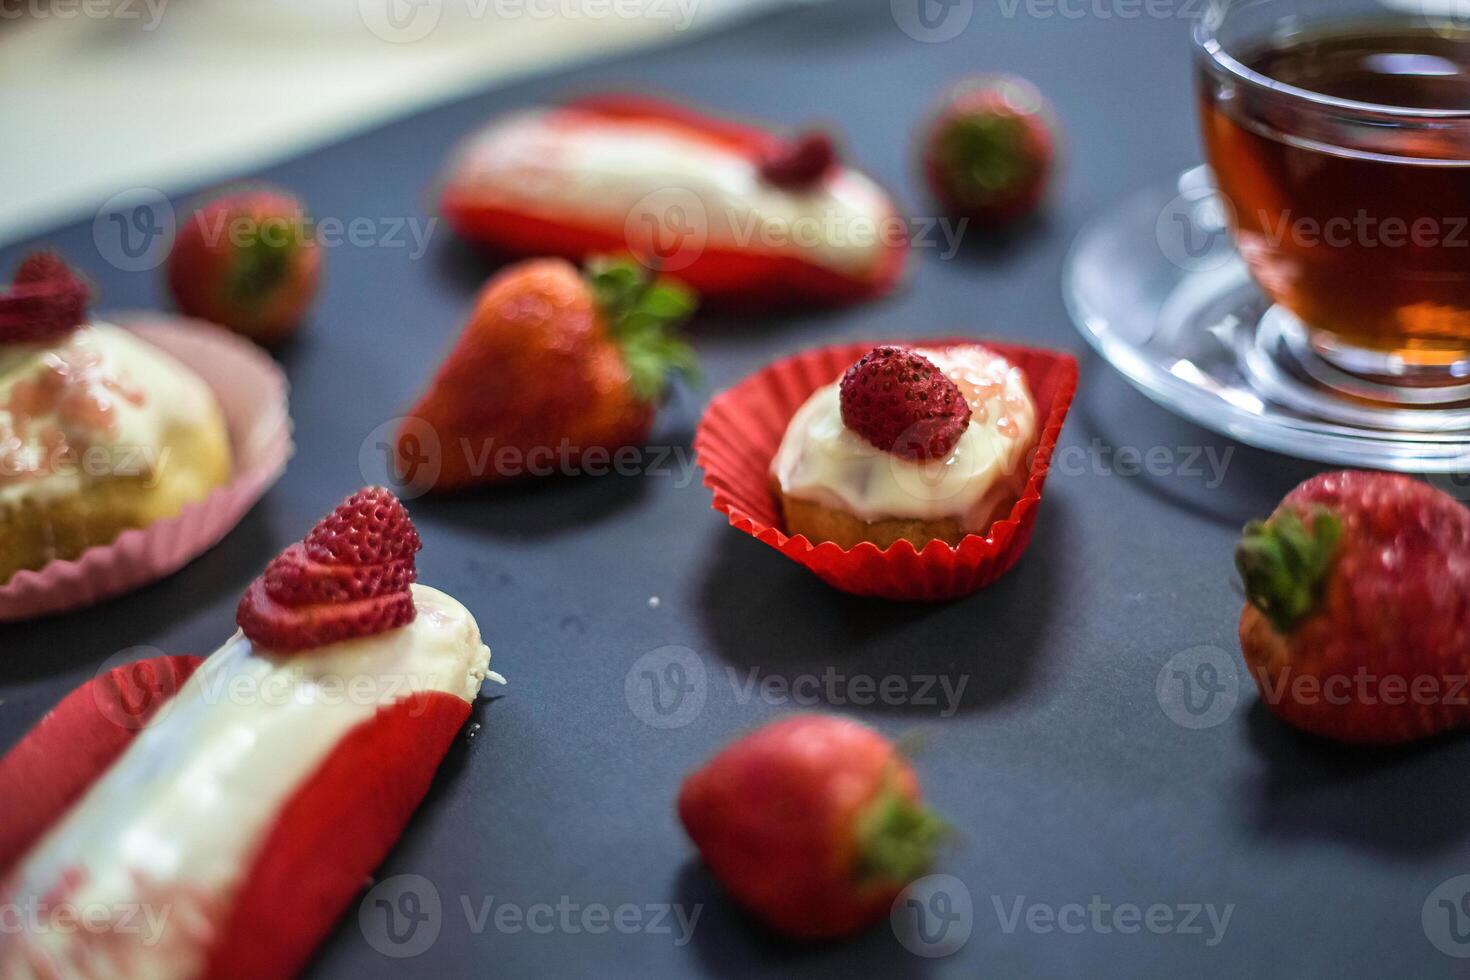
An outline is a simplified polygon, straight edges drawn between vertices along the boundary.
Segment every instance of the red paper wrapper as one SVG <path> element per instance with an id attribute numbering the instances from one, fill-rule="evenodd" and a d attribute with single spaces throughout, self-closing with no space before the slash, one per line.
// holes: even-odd
<path id="1" fill-rule="evenodd" d="M 1007 518 L 994 522 L 987 535 L 969 535 L 957 546 L 933 540 L 921 552 L 906 540 L 883 550 L 868 542 L 846 550 L 832 542 L 811 543 L 804 535 L 788 536 L 781 528 L 780 508 L 770 489 L 770 467 L 792 416 L 815 390 L 834 381 L 877 343 L 853 343 L 808 351 L 774 363 L 717 396 L 705 411 L 694 440 L 697 462 L 705 471 L 704 484 L 713 491 L 713 508 L 728 515 L 730 524 L 809 568 L 829 584 L 852 594 L 902 600 L 944 600 L 968 594 L 993 583 L 1014 565 L 1029 545 L 1055 445 L 1077 387 L 1077 361 L 1067 354 L 962 338 L 903 342 L 915 346 L 941 347 L 977 342 L 1001 354 L 1026 374 L 1042 426 L 1023 492 Z"/>
<path id="2" fill-rule="evenodd" d="M 162 349 L 199 374 L 214 391 L 225 417 L 234 453 L 235 473 L 232 481 L 170 519 L 158 521 L 145 528 L 126 531 L 111 544 L 88 549 L 75 561 L 56 560 L 37 571 L 20 571 L 0 588 L 0 622 L 24 620 L 83 608 L 126 593 L 169 575 L 219 542 L 280 477 L 293 450 L 285 377 L 273 360 L 253 344 L 209 322 L 159 314 L 148 314 L 115 321 Z"/>

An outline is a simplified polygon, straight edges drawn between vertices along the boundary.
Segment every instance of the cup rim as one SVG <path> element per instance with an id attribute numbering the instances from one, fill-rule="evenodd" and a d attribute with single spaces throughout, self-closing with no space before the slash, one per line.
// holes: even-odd
<path id="1" fill-rule="evenodd" d="M 1219 22 L 1232 5 L 1228 0 L 1213 0 L 1207 13 L 1196 22 L 1192 32 L 1193 46 L 1197 57 L 1239 81 L 1254 88 L 1320 108 L 1360 116 L 1429 123 L 1448 121 L 1470 121 L 1470 108 L 1423 109 L 1341 98 L 1287 83 L 1252 69 L 1229 53 L 1217 33 Z M 1250 3 L 1260 3 L 1264 0 L 1249 0 Z"/>

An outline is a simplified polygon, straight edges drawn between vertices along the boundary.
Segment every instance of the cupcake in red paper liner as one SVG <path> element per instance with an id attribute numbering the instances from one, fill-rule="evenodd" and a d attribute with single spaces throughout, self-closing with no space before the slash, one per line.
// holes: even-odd
<path id="1" fill-rule="evenodd" d="M 713 399 L 694 441 L 716 509 L 727 514 L 732 524 L 806 566 L 830 584 L 850 593 L 895 599 L 940 600 L 967 594 L 995 581 L 1016 563 L 1031 538 L 1052 453 L 1076 387 L 1077 367 L 1070 355 L 1012 346 L 953 339 L 885 345 L 858 343 L 813 350 L 775 363 Z"/>
<path id="2" fill-rule="evenodd" d="M 164 318 L 126 328 L 87 317 L 88 286 L 53 253 L 37 253 L 23 262 L 12 287 L 0 293 L 0 621 L 23 619 L 85 606 L 136 588 L 174 571 L 224 537 L 280 473 L 291 448 L 284 380 L 273 361 L 209 323 Z"/>

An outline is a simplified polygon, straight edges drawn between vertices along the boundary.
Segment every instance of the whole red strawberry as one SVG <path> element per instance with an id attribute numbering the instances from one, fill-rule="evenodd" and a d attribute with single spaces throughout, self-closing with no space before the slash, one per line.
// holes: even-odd
<path id="1" fill-rule="evenodd" d="M 713 874 L 744 907 L 774 930 L 804 940 L 828 939 L 854 933 L 885 917 L 902 888 L 927 871 L 942 824 L 920 803 L 916 776 L 887 739 L 863 725 L 833 716 L 801 715 L 771 724 L 729 745 L 683 783 L 677 803 L 680 820 Z"/>
<path id="2" fill-rule="evenodd" d="M 1032 212 L 1044 197 L 1052 174 L 1056 141 L 1054 114 L 1035 86 L 1015 76 L 989 75 L 966 80 L 955 87 L 936 111 L 923 136 L 922 165 L 932 196 L 947 213 L 985 225 L 1005 224 Z"/>
<path id="3" fill-rule="evenodd" d="M 63 338 L 85 322 L 90 296 L 90 287 L 56 252 L 38 251 L 26 256 L 16 270 L 11 288 L 0 291 L 0 343 L 47 343 Z"/>
<path id="4" fill-rule="evenodd" d="M 1247 525 L 1235 557 L 1248 599 L 1238 628 L 1245 659 L 1269 708 L 1292 725 L 1319 735 L 1347 742 L 1388 744 L 1417 739 L 1470 722 L 1470 511 L 1451 497 L 1419 481 L 1399 475 L 1349 471 L 1319 475 L 1292 491 L 1268 520 Z"/>
<path id="5" fill-rule="evenodd" d="M 920 460 L 944 458 L 953 450 L 971 419 L 971 408 L 956 384 L 931 361 L 907 348 L 881 345 L 860 358 L 845 374 L 840 385 L 840 408 L 844 425 L 881 450 L 909 459 Z"/>
<path id="6" fill-rule="evenodd" d="M 181 312 L 220 323 L 265 345 L 278 344 L 293 335 L 316 294 L 320 273 L 320 252 L 302 202 L 289 193 L 266 185 L 220 194 L 202 203 L 180 227 L 167 263 L 167 282 Z"/>
<path id="7" fill-rule="evenodd" d="M 671 373 L 693 373 L 693 351 L 672 333 L 694 308 L 693 294 L 675 282 L 654 279 L 634 262 L 597 260 L 585 276 L 563 259 L 540 259 L 520 263 L 504 270 L 484 287 L 464 332 L 417 405 L 410 412 L 394 444 L 396 469 L 406 483 L 424 489 L 449 490 L 529 476 L 581 470 L 583 465 L 605 467 L 610 454 L 626 446 L 640 445 L 647 437 Z"/>
<path id="8" fill-rule="evenodd" d="M 380 633 L 412 623 L 417 612 L 410 588 L 417 576 L 414 554 L 421 548 L 419 536 L 401 502 L 389 490 L 367 487 L 346 500 L 316 526 L 303 542 L 290 547 L 272 562 L 247 591 L 237 610 L 237 624 L 254 645 L 275 652 L 298 652 Z"/>

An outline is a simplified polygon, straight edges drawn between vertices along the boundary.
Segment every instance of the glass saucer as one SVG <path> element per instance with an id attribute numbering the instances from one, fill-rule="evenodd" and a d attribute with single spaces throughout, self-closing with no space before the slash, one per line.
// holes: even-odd
<path id="1" fill-rule="evenodd" d="M 1188 170 L 1175 181 L 1142 191 L 1087 225 L 1073 244 L 1063 272 L 1065 301 L 1080 332 L 1111 365 L 1152 400 L 1201 426 L 1259 448 L 1328 463 L 1418 473 L 1462 473 L 1470 471 L 1470 384 L 1414 391 L 1361 379 L 1338 370 L 1314 353 L 1300 322 L 1262 295 L 1234 249 L 1206 167 Z"/>

